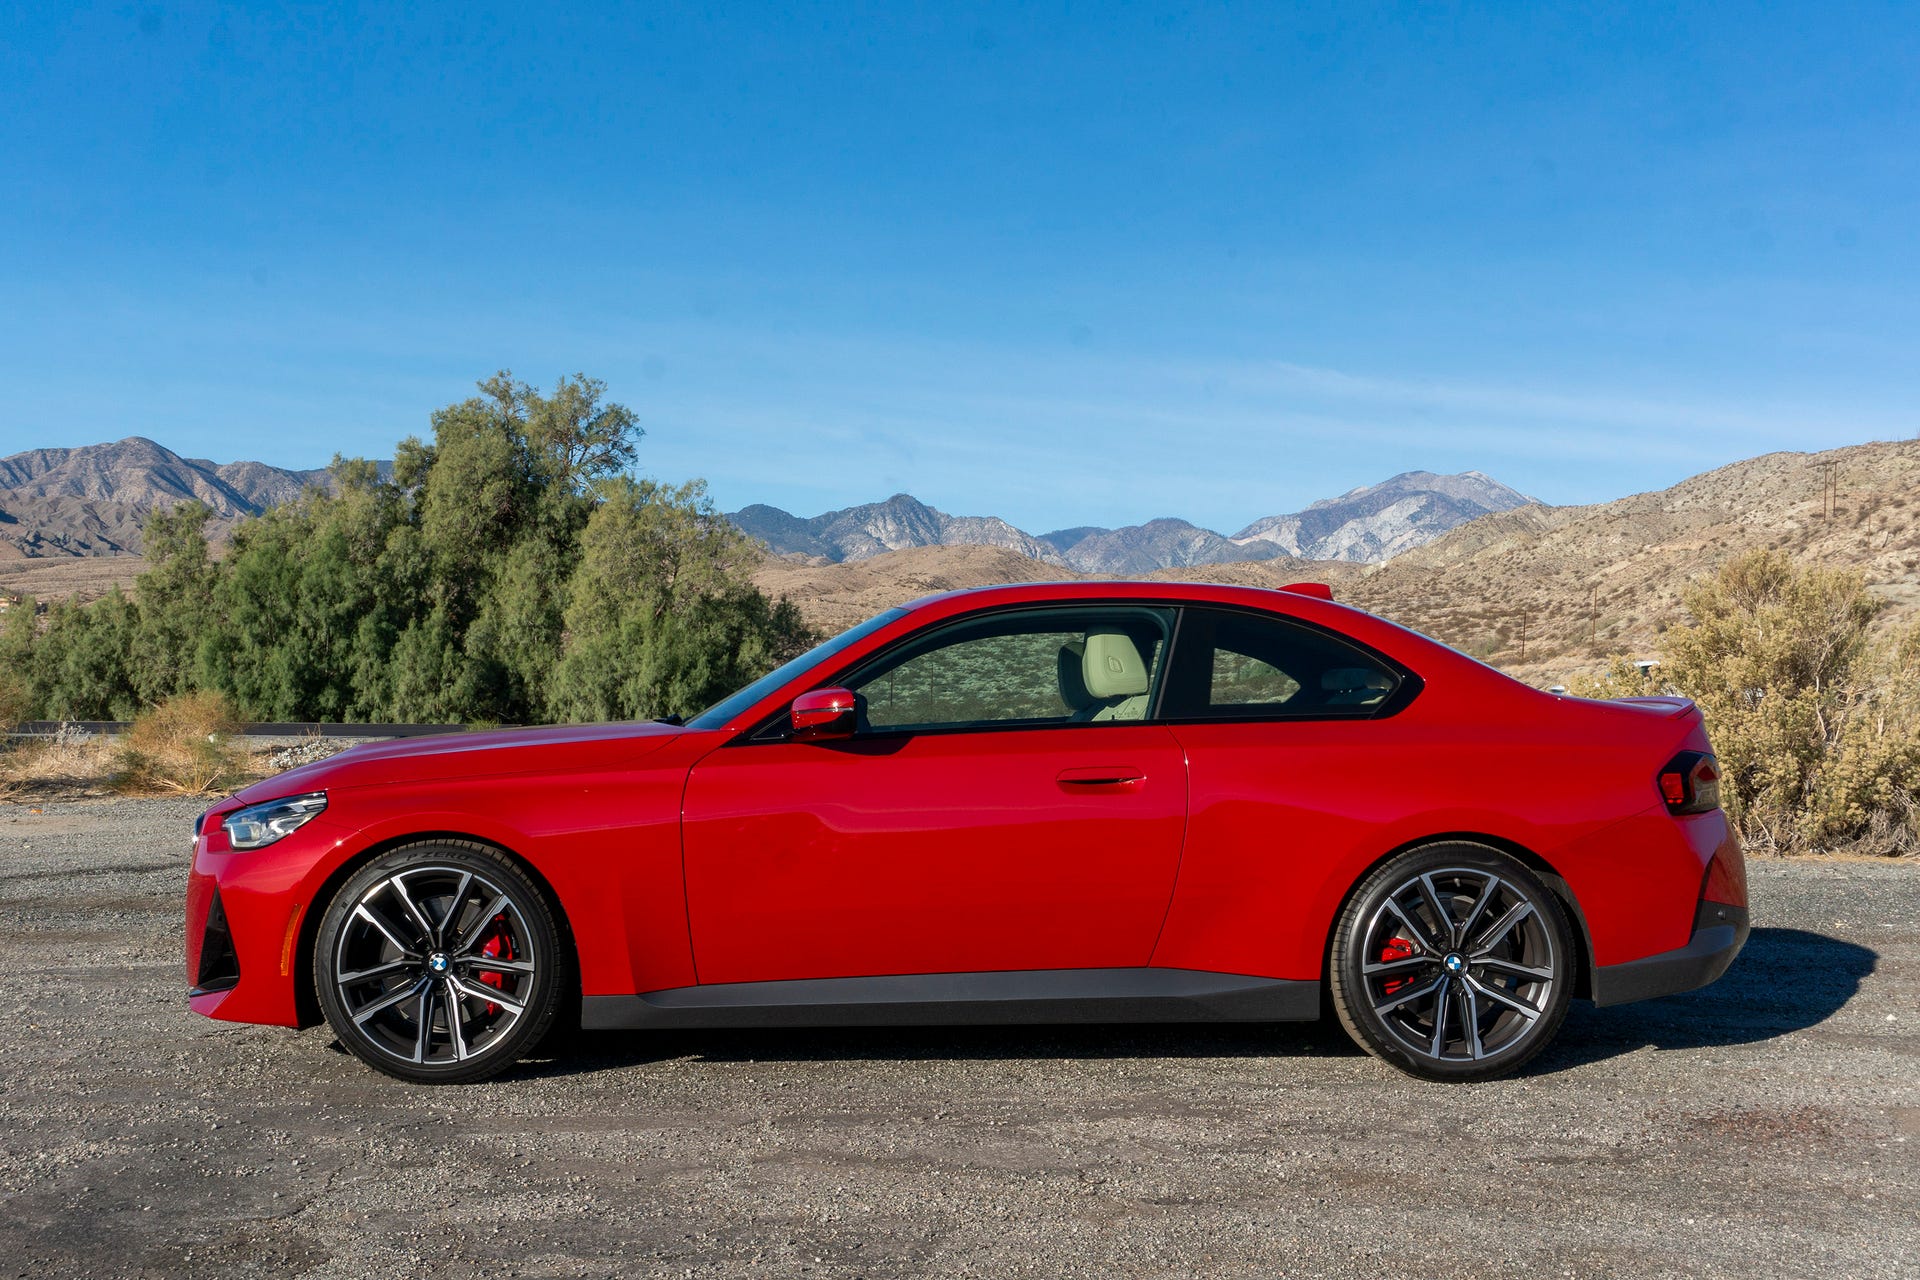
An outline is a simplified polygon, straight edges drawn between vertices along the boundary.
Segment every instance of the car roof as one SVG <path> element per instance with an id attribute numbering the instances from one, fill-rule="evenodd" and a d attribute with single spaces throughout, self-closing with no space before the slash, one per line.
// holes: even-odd
<path id="1" fill-rule="evenodd" d="M 1083 579 L 984 585 L 934 593 L 907 602 L 899 607 L 909 612 L 925 611 L 941 615 L 991 605 L 1042 603 L 1057 601 L 1108 600 L 1200 602 L 1244 606 L 1289 613 L 1311 612 L 1296 608 L 1304 600 L 1323 607 L 1328 604 L 1345 612 L 1371 617 L 1366 611 L 1335 601 L 1285 589 L 1207 582 L 1139 580 L 1087 580 Z"/>

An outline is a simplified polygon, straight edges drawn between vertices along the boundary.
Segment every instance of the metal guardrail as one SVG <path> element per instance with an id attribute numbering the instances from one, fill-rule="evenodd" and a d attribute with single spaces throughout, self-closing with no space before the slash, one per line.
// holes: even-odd
<path id="1" fill-rule="evenodd" d="M 309 722 L 251 723 L 240 730 L 241 735 L 253 737 L 401 738 L 467 732 L 470 726 L 456 724 L 442 725 L 398 724 L 342 724 Z M 13 727 L 10 737 L 52 737 L 64 732 L 104 736 L 124 733 L 132 726 L 128 722 L 80 721 L 24 721 Z"/>

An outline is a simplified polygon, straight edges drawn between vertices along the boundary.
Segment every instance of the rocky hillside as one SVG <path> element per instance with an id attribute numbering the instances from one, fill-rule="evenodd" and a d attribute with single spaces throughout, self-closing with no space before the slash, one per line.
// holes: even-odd
<path id="1" fill-rule="evenodd" d="M 1596 666 L 1611 652 L 1652 653 L 1660 627 L 1681 617 L 1680 596 L 1687 584 L 1738 553 L 1759 548 L 1782 550 L 1804 563 L 1857 568 L 1888 605 L 1885 622 L 1896 625 L 1920 610 L 1920 440 L 1873 443 L 1817 453 L 1770 453 L 1695 476 L 1667 489 L 1588 506 L 1523 508 L 1483 517 L 1369 571 L 1348 588 L 1349 599 L 1509 668 L 1547 676 Z"/>
<path id="2" fill-rule="evenodd" d="M 755 575 L 756 585 L 771 595 L 791 597 L 813 627 L 835 634 L 877 613 L 918 596 L 979 586 L 1079 577 L 1074 571 L 1001 548 L 959 545 L 911 548 L 841 563 L 769 555 Z"/>
<path id="3" fill-rule="evenodd" d="M 31 450 L 0 459 L 0 547 L 25 557 L 113 555 L 138 551 L 140 526 L 151 509 L 185 500 L 202 501 L 214 512 L 217 531 L 237 520 L 298 497 L 308 486 L 328 484 L 326 470 L 288 470 L 253 461 L 219 464 L 203 459 L 185 458 L 146 438 L 131 437 L 115 443 L 68 449 Z"/>
<path id="4" fill-rule="evenodd" d="M 907 495 L 803 519 L 775 507 L 756 505 L 730 515 L 734 523 L 777 553 L 844 563 L 915 547 L 974 545 L 996 547 L 1086 574 L 1128 574 L 1284 557 L 1372 563 L 1426 542 L 1482 514 L 1521 507 L 1533 500 L 1479 472 L 1445 475 L 1410 472 L 1315 503 L 1302 512 L 1265 517 L 1230 538 L 1173 516 L 1121 528 L 1084 526 L 1033 536 L 996 517 L 951 517 Z"/>

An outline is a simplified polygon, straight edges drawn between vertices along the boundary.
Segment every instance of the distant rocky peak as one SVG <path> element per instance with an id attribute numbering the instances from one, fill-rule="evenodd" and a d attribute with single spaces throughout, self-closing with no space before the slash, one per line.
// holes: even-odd
<path id="1" fill-rule="evenodd" d="M 995 516 L 951 516 L 903 492 L 885 500 L 802 518 L 765 504 L 746 507 L 728 518 L 777 552 L 848 562 L 915 546 L 990 545 L 1089 573 L 1124 574 L 1284 556 L 1376 562 L 1423 543 L 1479 515 L 1529 504 L 1532 500 L 1477 470 L 1451 475 L 1412 470 L 1310 505 L 1302 511 L 1263 518 L 1230 538 L 1170 515 L 1122 528 L 1087 526 L 1059 529 L 1036 538 Z"/>

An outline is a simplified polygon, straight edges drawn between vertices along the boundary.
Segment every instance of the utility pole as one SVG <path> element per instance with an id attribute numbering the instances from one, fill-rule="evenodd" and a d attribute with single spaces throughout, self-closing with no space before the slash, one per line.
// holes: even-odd
<path id="1" fill-rule="evenodd" d="M 1519 661 L 1523 664 L 1526 660 L 1526 654 L 1528 619 L 1528 611 L 1523 608 L 1520 615 L 1520 646 Z"/>
<path id="2" fill-rule="evenodd" d="M 1589 625 L 1589 640 L 1590 646 L 1597 645 L 1597 584 L 1590 586 Z"/>
<path id="3" fill-rule="evenodd" d="M 1837 462 L 1830 460 L 1818 464 L 1822 478 L 1822 490 L 1823 516 L 1829 519 L 1833 518 L 1837 509 L 1838 488 L 1837 483 Z"/>

